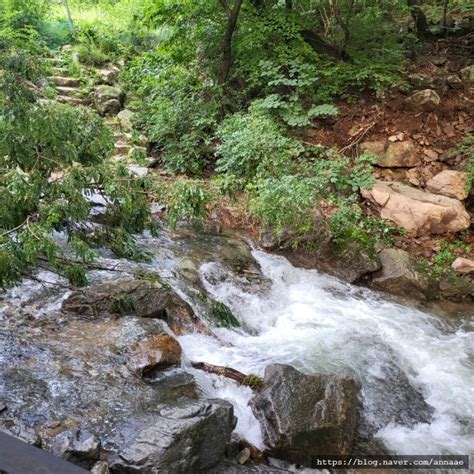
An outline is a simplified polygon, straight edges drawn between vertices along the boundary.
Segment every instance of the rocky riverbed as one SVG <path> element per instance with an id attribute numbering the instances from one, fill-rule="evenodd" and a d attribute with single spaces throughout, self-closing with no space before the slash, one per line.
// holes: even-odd
<path id="1" fill-rule="evenodd" d="M 103 254 L 96 269 L 89 274 L 91 286 L 81 292 L 58 286 L 65 283 L 46 271 L 38 274 L 38 279 L 52 284 L 29 280 L 0 296 L 0 429 L 97 473 L 104 472 L 280 472 L 311 465 L 311 458 L 319 454 L 378 453 L 468 453 L 474 444 L 469 428 L 474 410 L 468 388 L 472 377 L 472 311 L 467 309 L 456 318 L 443 318 L 404 306 L 381 295 L 314 271 L 295 268 L 285 258 L 269 255 L 250 245 L 244 236 L 201 234 L 185 229 L 172 233 L 163 228 L 157 239 L 145 234 L 140 242 L 156 256 L 151 263 L 138 265 Z M 228 366 L 264 379 L 259 390 L 190 367 L 196 361 Z"/>

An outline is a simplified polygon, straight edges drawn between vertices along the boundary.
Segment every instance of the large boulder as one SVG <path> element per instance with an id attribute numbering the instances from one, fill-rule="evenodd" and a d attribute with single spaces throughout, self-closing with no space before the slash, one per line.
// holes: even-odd
<path id="1" fill-rule="evenodd" d="M 427 182 L 426 189 L 431 192 L 436 194 L 440 194 L 460 200 L 466 199 L 468 195 L 467 186 L 467 174 L 466 172 L 451 170 L 444 170 L 436 175 Z"/>
<path id="2" fill-rule="evenodd" d="M 390 221 L 403 228 L 409 233 L 416 236 L 422 236 L 434 234 L 452 233 L 468 229 L 470 225 L 470 217 L 461 201 L 444 196 L 424 192 L 398 182 L 388 182 L 376 181 L 372 189 L 361 189 L 362 196 L 377 206 L 380 210 L 380 217 Z"/>
<path id="3" fill-rule="evenodd" d="M 434 90 L 430 89 L 425 89 L 415 93 L 407 98 L 405 102 L 408 108 L 415 110 L 433 111 L 437 108 L 441 101 L 440 97 Z"/>
<path id="4" fill-rule="evenodd" d="M 119 113 L 122 108 L 123 103 L 125 95 L 123 91 L 118 87 L 114 87 L 107 85 L 100 85 L 96 87 L 94 96 L 96 109 L 100 114 L 104 116 L 109 115 L 115 115 Z"/>
<path id="5" fill-rule="evenodd" d="M 350 378 L 331 375 L 305 375 L 289 365 L 274 364 L 267 367 L 265 371 L 263 387 L 254 397 L 251 402 L 252 410 L 261 424 L 264 442 L 272 456 L 311 467 L 311 458 L 320 455 L 349 455 L 353 446 L 357 408 L 357 389 L 355 383 Z"/>
<path id="6" fill-rule="evenodd" d="M 130 278 L 121 278 L 79 291 L 74 291 L 62 304 L 63 311 L 71 313 L 90 319 L 128 314 L 146 318 L 157 318 L 166 321 L 175 334 L 191 333 L 195 331 L 208 332 L 205 326 L 196 316 L 190 306 L 168 287 L 159 283 L 146 280 L 138 280 Z"/>
<path id="7" fill-rule="evenodd" d="M 176 339 L 169 334 L 164 333 L 160 334 L 156 334 L 146 337 L 138 342 L 134 348 L 132 354 L 127 363 L 128 367 L 137 375 L 144 378 L 152 378 L 159 371 L 172 367 L 179 367 L 181 364 L 181 358 L 182 350 L 180 345 Z"/>
<path id="8" fill-rule="evenodd" d="M 372 285 L 378 289 L 394 294 L 407 296 L 420 299 L 425 299 L 427 295 L 430 285 L 429 279 L 418 267 L 417 263 L 412 259 L 408 253 L 400 249 L 383 249 L 379 255 L 382 266 L 381 270 L 373 274 Z"/>
<path id="9" fill-rule="evenodd" d="M 166 472 L 181 473 L 204 472 L 218 464 L 223 458 L 235 424 L 232 405 L 228 402 L 221 400 L 207 400 L 188 403 L 182 406 L 165 408 L 160 411 L 160 416 L 156 418 L 154 424 L 140 431 L 132 443 L 120 452 L 110 464 L 111 472 L 116 473 L 135 473 L 152 474 Z"/>

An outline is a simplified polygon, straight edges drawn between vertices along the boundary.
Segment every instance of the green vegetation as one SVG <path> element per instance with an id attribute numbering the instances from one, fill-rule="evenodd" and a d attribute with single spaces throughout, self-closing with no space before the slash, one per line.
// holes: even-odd
<path id="1" fill-rule="evenodd" d="M 223 327 L 240 327 L 240 323 L 234 315 L 228 306 L 221 302 L 212 299 L 211 304 L 211 316 L 217 320 L 218 324 Z"/>
<path id="2" fill-rule="evenodd" d="M 212 1 L 132 0 L 4 0 L 0 6 L 0 167 L 3 178 L 0 187 L 0 286 L 16 283 L 35 266 L 43 266 L 64 275 L 74 284 L 86 284 L 86 269 L 96 256 L 94 247 L 107 246 L 118 256 L 145 262 L 150 256 L 135 243 L 132 234 L 152 225 L 147 206 L 150 195 L 166 204 L 169 223 L 175 227 L 181 220 L 203 225 L 211 207 L 224 198 L 239 201 L 246 218 L 277 235 L 290 228 L 296 237 L 321 231 L 314 217 L 321 205 L 335 246 L 340 247 L 354 240 L 372 249 L 378 240 L 389 244 L 399 230 L 368 215 L 360 205 L 359 188 L 372 186 L 373 157 L 367 154 L 347 156 L 340 151 L 304 142 L 306 128 L 331 125 L 340 113 L 337 104 L 365 93 L 383 97 L 386 90 L 400 86 L 405 56 L 431 28 L 425 17 L 432 20 L 442 12 L 441 1 L 430 2 L 430 6 L 409 8 L 407 0 L 232 0 Z M 112 164 L 113 138 L 101 118 L 88 110 L 47 101 L 55 95 L 42 81 L 50 68 L 44 59 L 54 54 L 63 56 L 66 70 L 81 78 L 85 97 L 97 78 L 97 67 L 111 63 L 121 64 L 120 85 L 126 90 L 128 107 L 136 111 L 136 128 L 146 133 L 155 152 L 171 177 L 151 180 L 132 177 L 123 166 Z M 108 203 L 104 212 L 91 223 L 92 201 L 97 194 Z M 65 231 L 69 241 L 68 249 L 59 248 L 52 234 Z M 466 2 L 459 0 L 450 3 L 451 12 L 466 12 Z M 459 148 L 465 155 L 472 155 L 472 135 Z M 139 150 L 130 157 L 141 164 L 147 161 Z M 471 158 L 469 187 L 474 183 L 474 162 Z M 69 44 L 67 52 L 58 49 Z"/>
<path id="3" fill-rule="evenodd" d="M 456 272 L 452 269 L 451 265 L 457 257 L 470 254 L 472 250 L 471 246 L 461 241 L 457 240 L 450 243 L 442 240 L 440 250 L 433 256 L 431 265 L 425 258 L 421 262 L 422 267 L 426 270 L 431 277 L 438 281 L 447 276 L 457 276 Z"/>

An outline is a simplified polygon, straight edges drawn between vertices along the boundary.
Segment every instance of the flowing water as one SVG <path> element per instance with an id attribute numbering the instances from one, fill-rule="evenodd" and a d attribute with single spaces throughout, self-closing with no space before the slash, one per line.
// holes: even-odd
<path id="1" fill-rule="evenodd" d="M 159 272 L 195 309 L 198 314 L 202 313 L 197 290 L 205 291 L 230 307 L 242 325 L 239 329 L 213 328 L 217 338 L 196 334 L 179 337 L 187 361 L 201 361 L 235 368 L 245 373 L 263 374 L 266 365 L 276 362 L 290 364 L 307 373 L 337 373 L 351 375 L 360 385 L 361 410 L 358 446 L 361 451 L 375 450 L 379 447 L 398 454 L 465 454 L 474 452 L 474 340 L 473 323 L 474 309 L 463 317 L 444 318 L 401 305 L 385 295 L 345 283 L 316 271 L 295 268 L 283 257 L 270 255 L 248 245 L 240 236 L 195 235 L 191 233 L 172 234 L 164 230 L 157 239 L 145 234 L 141 243 L 155 253 L 155 261 L 141 267 Z M 238 420 L 237 431 L 258 446 L 262 445 L 260 429 L 248 406 L 252 391 L 246 387 L 238 387 L 232 381 L 191 369 L 185 369 L 193 373 L 207 395 L 233 402 Z M 4 300 L 13 306 L 31 300 L 38 288 L 37 284 L 26 282 L 23 286 L 7 294 Z M 58 310 L 65 295 L 60 291 L 38 306 L 37 314 Z M 122 266 L 125 271 L 129 264 L 104 254 L 101 264 Z M 96 272 L 92 275 L 94 282 L 117 276 L 107 272 Z"/>

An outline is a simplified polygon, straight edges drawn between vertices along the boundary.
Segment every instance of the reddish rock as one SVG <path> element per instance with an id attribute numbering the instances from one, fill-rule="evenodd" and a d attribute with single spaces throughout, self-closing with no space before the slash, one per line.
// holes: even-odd
<path id="1" fill-rule="evenodd" d="M 467 173 L 453 170 L 445 170 L 428 180 L 426 187 L 428 191 L 461 200 L 465 200 L 468 195 L 467 188 Z"/>
<path id="2" fill-rule="evenodd" d="M 179 367 L 181 364 L 181 358 L 182 350 L 180 345 L 176 339 L 167 334 L 159 334 L 150 336 L 139 342 L 133 351 L 132 355 L 126 365 L 136 374 L 145 378 L 152 377 L 157 372 L 172 367 Z"/>
<path id="3" fill-rule="evenodd" d="M 470 224 L 470 217 L 461 201 L 444 196 L 428 193 L 397 182 L 388 183 L 377 180 L 371 190 L 361 189 L 362 196 L 370 201 L 380 209 L 380 217 L 393 222 L 404 229 L 410 234 L 418 236 L 424 236 L 432 234 L 454 233 L 469 228 Z"/>
<path id="4" fill-rule="evenodd" d="M 452 268 L 456 271 L 463 274 L 469 274 L 474 273 L 474 260 L 466 259 L 468 258 L 458 257 L 452 264 Z"/>

